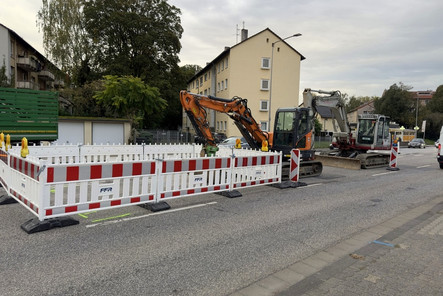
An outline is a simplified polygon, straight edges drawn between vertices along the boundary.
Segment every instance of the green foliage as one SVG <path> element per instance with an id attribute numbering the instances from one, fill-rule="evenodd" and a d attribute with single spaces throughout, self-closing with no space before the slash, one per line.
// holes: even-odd
<path id="1" fill-rule="evenodd" d="M 170 71 L 177 66 L 179 61 L 178 54 L 181 48 L 180 40 L 183 30 L 180 23 L 180 10 L 174 6 L 169 5 L 166 0 L 117 0 L 113 1 L 103 0 L 85 0 L 84 5 L 84 15 L 86 22 L 86 29 L 92 41 L 94 48 L 94 60 L 99 68 L 106 74 L 115 75 L 133 75 L 156 85 L 158 80 L 163 80 L 164 73 Z"/>
<path id="2" fill-rule="evenodd" d="M 431 111 L 436 112 L 443 113 L 443 85 L 440 85 L 437 89 L 431 100 L 428 105 L 428 107 Z"/>
<path id="3" fill-rule="evenodd" d="M 318 119 L 319 118 L 315 118 L 314 121 L 314 131 L 315 135 L 320 135 L 321 132 L 323 127 L 322 126 L 322 125 Z"/>
<path id="4" fill-rule="evenodd" d="M 42 6 L 37 15 L 37 23 L 40 29 L 43 33 L 43 42 L 46 53 L 53 62 L 76 81 L 82 64 L 86 61 L 91 54 L 91 44 L 90 39 L 85 29 L 85 21 L 83 13 L 83 0 L 42 0 Z"/>
<path id="5" fill-rule="evenodd" d="M 13 84 L 12 79 L 10 79 L 6 73 L 6 70 L 5 61 L 3 61 L 3 65 L 0 69 L 0 87 L 9 88 L 13 87 L 12 84 Z"/>
<path id="6" fill-rule="evenodd" d="M 381 114 L 389 116 L 391 120 L 396 122 L 407 127 L 415 126 L 415 114 L 416 106 L 411 94 L 410 95 L 409 90 L 413 87 L 407 86 L 400 82 L 399 85 L 393 84 L 389 89 L 385 91 L 382 97 L 374 103 L 375 108 L 375 112 Z"/>
<path id="7" fill-rule="evenodd" d="M 141 122 L 145 115 L 151 115 L 163 111 L 167 106 L 167 102 L 161 98 L 158 88 L 146 85 L 140 78 L 131 76 L 120 76 L 106 75 L 103 80 L 104 90 L 97 92 L 94 96 L 98 103 L 104 106 L 106 106 L 118 116 L 132 119 L 135 122 Z"/>
<path id="8" fill-rule="evenodd" d="M 355 109 L 366 103 L 374 100 L 374 101 L 378 99 L 378 97 L 374 96 L 373 97 L 365 96 L 360 96 L 358 97 L 352 96 L 346 100 L 346 104 L 345 109 L 346 107 L 346 112 L 350 112 Z"/>

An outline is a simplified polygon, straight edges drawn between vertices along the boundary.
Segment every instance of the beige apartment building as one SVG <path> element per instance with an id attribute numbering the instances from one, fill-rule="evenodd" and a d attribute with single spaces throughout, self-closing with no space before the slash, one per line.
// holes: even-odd
<path id="1" fill-rule="evenodd" d="M 300 62 L 306 58 L 267 27 L 262 31 L 250 37 L 246 36 L 248 31 L 243 28 L 241 42 L 231 47 L 227 47 L 215 59 L 210 62 L 188 82 L 188 91 L 192 93 L 214 96 L 227 99 L 237 96 L 248 100 L 248 105 L 254 117 L 264 131 L 272 131 L 275 113 L 278 108 L 285 107 L 295 107 L 299 105 Z M 234 123 L 227 115 L 210 110 L 208 110 L 208 119 L 210 126 L 215 133 L 225 133 L 228 137 L 241 135 Z M 183 113 L 183 128 L 195 134 L 195 132 L 185 113 Z"/>
<path id="2" fill-rule="evenodd" d="M 12 30 L 1 24 L 0 25 L 0 67 L 5 66 L 7 77 L 11 78 L 14 88 L 40 90 L 49 90 L 55 87 L 63 86 L 64 82 L 60 77 L 62 72 L 58 69 L 33 47 L 16 33 Z"/>

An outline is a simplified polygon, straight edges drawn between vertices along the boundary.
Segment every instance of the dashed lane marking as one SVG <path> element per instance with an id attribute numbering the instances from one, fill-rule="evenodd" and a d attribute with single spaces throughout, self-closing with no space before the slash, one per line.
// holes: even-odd
<path id="1" fill-rule="evenodd" d="M 394 171 L 390 172 L 388 172 L 382 173 L 374 174 L 371 176 L 378 176 L 390 174 L 395 173 Z"/>
<path id="2" fill-rule="evenodd" d="M 210 203 L 191 205 L 193 206 L 184 207 L 175 209 L 171 209 L 166 211 L 151 213 L 144 215 L 137 216 L 131 217 L 125 217 L 127 218 L 121 217 L 121 218 L 109 221 L 105 221 L 93 224 L 86 225 L 86 228 L 96 227 L 97 226 L 101 226 L 118 223 L 128 221 L 140 219 L 145 218 L 152 216 L 167 214 L 175 212 L 193 209 L 211 205 L 216 204 L 218 203 L 216 202 L 208 202 Z M 112 218 L 116 218 L 118 217 L 114 217 Z"/>

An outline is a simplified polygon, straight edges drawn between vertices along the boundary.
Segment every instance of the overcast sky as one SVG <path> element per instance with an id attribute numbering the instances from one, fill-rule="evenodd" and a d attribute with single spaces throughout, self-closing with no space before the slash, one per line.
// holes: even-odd
<path id="1" fill-rule="evenodd" d="M 301 71 L 300 92 L 305 88 L 329 90 L 339 90 L 349 95 L 362 96 L 381 96 L 384 89 L 395 83 L 402 82 L 416 90 L 434 90 L 443 83 L 443 23 L 441 19 L 443 11 L 443 0 L 437 0 L 309 0 L 204 0 L 170 0 L 169 3 L 181 9 L 181 20 L 184 31 L 182 39 L 181 65 L 196 64 L 203 66 L 222 52 L 225 46 L 234 46 L 237 40 L 236 25 L 240 29 L 245 26 L 250 36 L 268 27 L 282 38 L 298 33 L 303 35 L 286 41 L 306 58 L 302 63 Z M 13 30 L 42 53 L 42 38 L 36 27 L 36 15 L 41 4 L 40 0 L 0 0 L 0 22 Z"/>

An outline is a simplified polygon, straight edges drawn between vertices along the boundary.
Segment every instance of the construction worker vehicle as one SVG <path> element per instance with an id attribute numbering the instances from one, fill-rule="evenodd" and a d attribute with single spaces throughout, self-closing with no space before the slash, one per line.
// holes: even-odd
<path id="1" fill-rule="evenodd" d="M 389 165 L 389 151 L 391 148 L 391 138 L 389 130 L 389 117 L 383 115 L 373 114 L 366 114 L 358 115 L 358 120 L 356 132 L 351 131 L 350 125 L 347 119 L 347 115 L 345 109 L 345 103 L 339 91 L 328 91 L 305 89 L 303 95 L 304 106 L 316 110 L 317 106 L 322 106 L 330 108 L 332 114 L 338 125 L 340 131 L 334 131 L 333 134 L 332 152 L 324 153 L 317 155 L 317 160 L 321 161 L 324 165 L 338 167 L 355 169 L 385 166 Z"/>
<path id="2" fill-rule="evenodd" d="M 270 133 L 263 131 L 252 115 L 250 110 L 247 105 L 247 100 L 239 97 L 235 97 L 231 99 L 226 99 L 190 93 L 181 90 L 180 97 L 181 103 L 191 122 L 200 140 L 204 145 L 206 155 L 214 155 L 218 149 L 214 136 L 210 129 L 206 109 L 214 110 L 226 114 L 232 119 L 239 130 L 252 149 L 257 149 L 278 151 L 282 151 L 284 161 L 289 159 L 291 149 L 296 148 L 300 150 L 300 176 L 317 176 L 321 174 L 322 170 L 322 163 L 316 160 L 313 148 L 313 134 L 314 130 L 313 117 L 314 113 L 311 108 L 288 108 L 278 109 L 275 116 L 274 132 Z M 289 162 L 285 162 L 284 169 L 285 171 L 289 169 Z M 286 177 L 286 172 L 282 173 Z"/>

